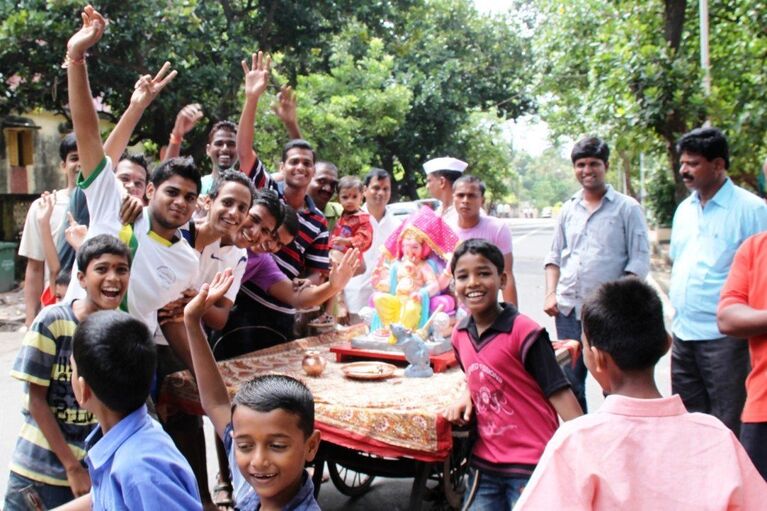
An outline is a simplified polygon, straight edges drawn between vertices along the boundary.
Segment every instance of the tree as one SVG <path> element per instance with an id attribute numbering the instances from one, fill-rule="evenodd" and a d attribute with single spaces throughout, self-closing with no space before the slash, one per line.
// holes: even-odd
<path id="1" fill-rule="evenodd" d="M 618 157 L 630 162 L 629 168 L 637 162 L 639 152 L 665 153 L 669 176 L 676 184 L 676 201 L 687 195 L 676 170 L 678 158 L 674 144 L 680 135 L 708 120 L 729 134 L 734 163 L 732 175 L 739 181 L 751 183 L 763 145 L 767 118 L 762 100 L 767 82 L 762 71 L 767 49 L 767 35 L 764 29 L 766 4 L 762 1 L 728 0 L 711 4 L 711 58 L 714 86 L 711 96 L 705 98 L 701 84 L 697 2 L 674 0 L 639 2 L 627 0 L 582 0 L 575 2 L 556 0 L 538 0 L 538 29 L 535 44 L 535 59 L 538 66 L 537 93 L 547 98 L 541 105 L 541 114 L 557 134 L 597 133 L 610 140 Z"/>

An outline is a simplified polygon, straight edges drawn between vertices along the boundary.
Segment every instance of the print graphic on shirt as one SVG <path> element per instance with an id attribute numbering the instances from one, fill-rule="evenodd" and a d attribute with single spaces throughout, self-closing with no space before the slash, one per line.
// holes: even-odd
<path id="1" fill-rule="evenodd" d="M 176 275 L 174 271 L 168 266 L 162 265 L 157 268 L 157 274 L 162 284 L 166 288 L 168 288 L 175 283 L 176 279 Z"/>
<path id="2" fill-rule="evenodd" d="M 48 390 L 49 398 L 49 405 L 54 415 L 59 422 L 66 424 L 89 424 L 93 422 L 93 417 L 91 413 L 86 410 L 79 408 L 73 394 L 68 391 L 68 386 L 70 386 L 72 369 L 67 356 L 63 356 L 59 354 L 52 369 L 52 382 Z"/>
<path id="3" fill-rule="evenodd" d="M 477 423 L 480 436 L 489 438 L 503 435 L 510 430 L 517 429 L 517 425 L 510 422 L 510 417 L 516 414 L 509 406 L 509 402 L 502 389 L 502 381 L 498 374 L 489 367 L 481 363 L 474 363 L 469 366 L 467 374 L 468 387 L 472 390 L 472 401 L 474 402 L 475 410 L 478 419 Z"/>

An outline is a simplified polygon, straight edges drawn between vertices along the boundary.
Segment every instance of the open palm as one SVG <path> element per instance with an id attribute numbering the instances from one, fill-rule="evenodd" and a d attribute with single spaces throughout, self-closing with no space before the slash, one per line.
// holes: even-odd
<path id="1" fill-rule="evenodd" d="M 245 77 L 245 92 L 246 96 L 260 96 L 267 88 L 270 76 L 271 59 L 269 55 L 264 56 L 263 52 L 259 51 L 257 54 L 253 52 L 252 57 L 251 67 L 249 68 L 245 60 L 241 61 Z"/>
<path id="2" fill-rule="evenodd" d="M 88 5 L 83 10 L 82 15 L 83 25 L 79 31 L 70 38 L 67 45 L 68 53 L 72 59 L 78 60 L 83 58 L 87 50 L 96 44 L 101 38 L 104 32 L 106 25 L 106 21 L 101 14 L 96 11 L 92 6 Z"/>

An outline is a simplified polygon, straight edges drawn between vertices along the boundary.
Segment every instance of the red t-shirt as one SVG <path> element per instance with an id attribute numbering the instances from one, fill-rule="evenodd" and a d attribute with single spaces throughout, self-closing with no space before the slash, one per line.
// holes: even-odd
<path id="1" fill-rule="evenodd" d="M 526 369 L 525 361 L 530 350 L 536 342 L 541 342 L 541 327 L 527 316 L 520 314 L 512 307 L 506 306 L 494 324 L 477 339 L 470 316 L 457 326 L 453 333 L 452 343 L 464 372 L 473 403 L 478 437 L 472 451 L 472 465 L 482 470 L 504 476 L 529 476 L 540 458 L 546 445 L 559 425 L 557 415 L 536 378 Z M 565 385 L 564 377 L 554 361 L 554 366 Z M 553 351 L 549 346 L 550 356 L 554 360 Z M 561 388 L 562 384 L 555 384 L 554 388 Z"/>
<path id="2" fill-rule="evenodd" d="M 721 292 L 718 311 L 735 304 L 743 304 L 758 310 L 767 310 L 767 232 L 749 237 L 739 248 L 735 256 L 726 282 Z M 760 335 L 750 337 L 748 341 L 752 368 L 746 382 L 747 397 L 741 420 L 748 423 L 767 422 L 767 333 Z"/>

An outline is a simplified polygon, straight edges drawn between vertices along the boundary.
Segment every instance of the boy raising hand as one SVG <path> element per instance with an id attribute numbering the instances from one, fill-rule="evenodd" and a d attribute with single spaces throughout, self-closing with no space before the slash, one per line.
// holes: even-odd
<path id="1" fill-rule="evenodd" d="M 201 319 L 205 311 L 226 293 L 233 280 L 230 269 L 216 275 L 212 283 L 203 285 L 198 295 L 185 306 L 184 321 L 187 329 L 192 359 L 202 406 L 224 443 L 231 466 L 237 466 L 239 470 L 233 473 L 236 508 L 242 511 L 296 509 L 312 511 L 320 509 L 313 496 L 313 483 L 304 469 L 305 462 L 313 460 L 319 447 L 321 432 L 314 430 L 314 402 L 310 391 L 299 381 L 286 376 L 276 375 L 260 376 L 241 386 L 232 403 L 201 326 Z"/>

